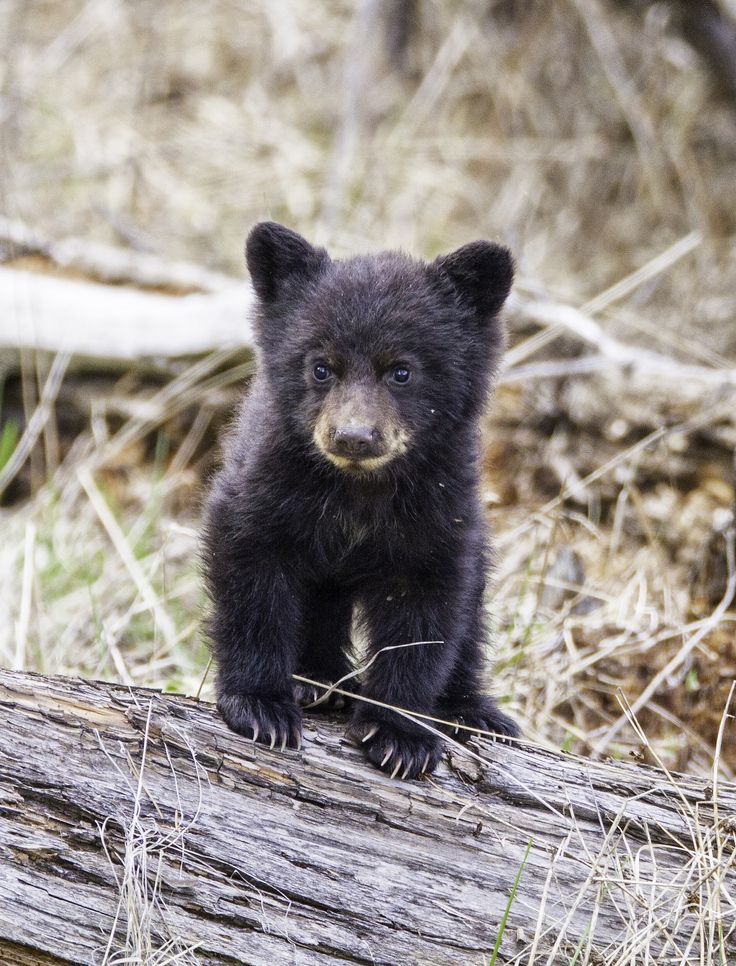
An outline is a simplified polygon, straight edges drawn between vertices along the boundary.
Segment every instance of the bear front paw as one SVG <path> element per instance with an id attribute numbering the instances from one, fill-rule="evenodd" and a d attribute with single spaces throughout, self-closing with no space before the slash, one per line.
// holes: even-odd
<path id="1" fill-rule="evenodd" d="M 225 693 L 218 696 L 217 707 L 228 726 L 235 732 L 253 740 L 273 747 L 280 747 L 282 751 L 287 747 L 300 749 L 302 737 L 302 720 L 301 713 L 294 701 L 288 698 L 275 698 L 235 693 Z"/>
<path id="2" fill-rule="evenodd" d="M 418 734 L 413 728 L 383 721 L 362 717 L 350 729 L 349 735 L 358 745 L 364 748 L 368 757 L 374 765 L 390 774 L 392 778 L 413 779 L 434 771 L 442 756 L 443 743 L 440 738 L 427 731 Z"/>
<path id="3" fill-rule="evenodd" d="M 520 737 L 521 731 L 516 722 L 510 717 L 499 710 L 492 699 L 488 698 L 459 706 L 454 705 L 440 712 L 441 716 L 450 721 L 457 722 L 456 726 L 446 729 L 455 740 L 465 743 L 478 732 L 489 732 L 493 734 L 493 739 L 502 743 L 509 743 L 507 739 L 514 739 Z"/>

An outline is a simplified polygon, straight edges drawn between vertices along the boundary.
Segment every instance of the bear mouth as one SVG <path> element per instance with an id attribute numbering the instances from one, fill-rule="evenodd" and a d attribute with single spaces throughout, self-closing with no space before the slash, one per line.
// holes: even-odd
<path id="1" fill-rule="evenodd" d="M 349 456 L 335 453 L 320 447 L 322 454 L 336 467 L 348 473 L 355 475 L 367 474 L 379 470 L 392 461 L 393 457 L 391 453 L 375 456 Z"/>

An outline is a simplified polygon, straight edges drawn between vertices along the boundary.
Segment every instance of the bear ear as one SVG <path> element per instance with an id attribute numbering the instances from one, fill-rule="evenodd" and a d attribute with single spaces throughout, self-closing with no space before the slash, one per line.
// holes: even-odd
<path id="1" fill-rule="evenodd" d="M 437 258 L 433 264 L 450 278 L 461 300 L 471 307 L 483 319 L 495 316 L 500 310 L 509 294 L 513 282 L 514 270 L 513 259 L 509 250 L 503 246 L 487 241 L 480 240 L 468 244 L 451 253 Z"/>
<path id="2" fill-rule="evenodd" d="M 326 249 L 314 247 L 297 233 L 275 222 L 260 222 L 250 232 L 246 241 L 245 251 L 247 264 L 257 296 L 265 303 L 272 302 L 278 298 L 285 282 L 293 276 L 300 276 L 305 279 L 315 275 L 330 261 Z"/>

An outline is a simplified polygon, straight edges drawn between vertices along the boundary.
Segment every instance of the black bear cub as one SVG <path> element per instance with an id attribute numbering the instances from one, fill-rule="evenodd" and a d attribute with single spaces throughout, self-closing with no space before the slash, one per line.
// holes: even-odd
<path id="1" fill-rule="evenodd" d="M 300 747 L 302 723 L 300 705 L 315 700 L 313 690 L 294 683 L 293 673 L 330 684 L 351 671 L 351 627 L 356 613 L 373 660 L 359 687 L 363 697 L 506 736 L 517 736 L 518 728 L 483 690 L 484 594 L 488 554 L 486 528 L 479 492 L 479 423 L 503 340 L 497 316 L 512 285 L 513 263 L 507 249 L 479 240 L 428 263 L 394 252 L 336 260 L 289 229 L 269 222 L 256 225 L 247 239 L 246 256 L 258 303 L 255 324 L 259 369 L 225 449 L 224 464 L 214 482 L 207 508 L 203 556 L 213 613 L 209 627 L 217 666 L 217 707 L 233 731 L 271 745 Z M 350 730 L 373 763 L 394 775 L 412 778 L 433 770 L 441 757 L 442 740 L 406 716 L 360 700 L 354 705 Z"/>

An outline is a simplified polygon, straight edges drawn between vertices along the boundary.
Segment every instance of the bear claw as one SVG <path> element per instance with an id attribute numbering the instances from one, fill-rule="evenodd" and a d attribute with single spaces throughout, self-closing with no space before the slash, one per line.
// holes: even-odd
<path id="1" fill-rule="evenodd" d="M 408 728 L 388 722 L 373 723 L 362 721 L 352 726 L 349 733 L 359 746 L 364 746 L 368 757 L 375 766 L 386 772 L 393 778 L 399 775 L 402 779 L 417 778 L 434 771 L 442 755 L 442 740 L 429 732 L 418 734 Z"/>
<path id="2" fill-rule="evenodd" d="M 287 747 L 299 749 L 301 745 L 301 712 L 294 702 L 288 698 L 276 698 L 234 693 L 222 693 L 218 698 L 217 705 L 221 715 L 232 730 L 252 740 L 269 746 L 272 750 L 278 746 L 282 751 Z"/>
<path id="3" fill-rule="evenodd" d="M 372 739 L 378 733 L 380 726 L 377 724 L 370 728 L 370 729 L 361 740 L 362 743 L 365 743 Z"/>
<path id="4" fill-rule="evenodd" d="M 457 741 L 465 743 L 478 733 L 489 732 L 493 736 L 491 740 L 509 744 L 509 739 L 514 739 L 520 737 L 521 731 L 515 721 L 496 707 L 494 703 L 490 702 L 461 708 L 456 707 L 441 715 L 447 719 L 455 722 L 455 726 L 447 729 Z M 489 735 L 480 734 L 484 737 L 489 737 Z"/>

